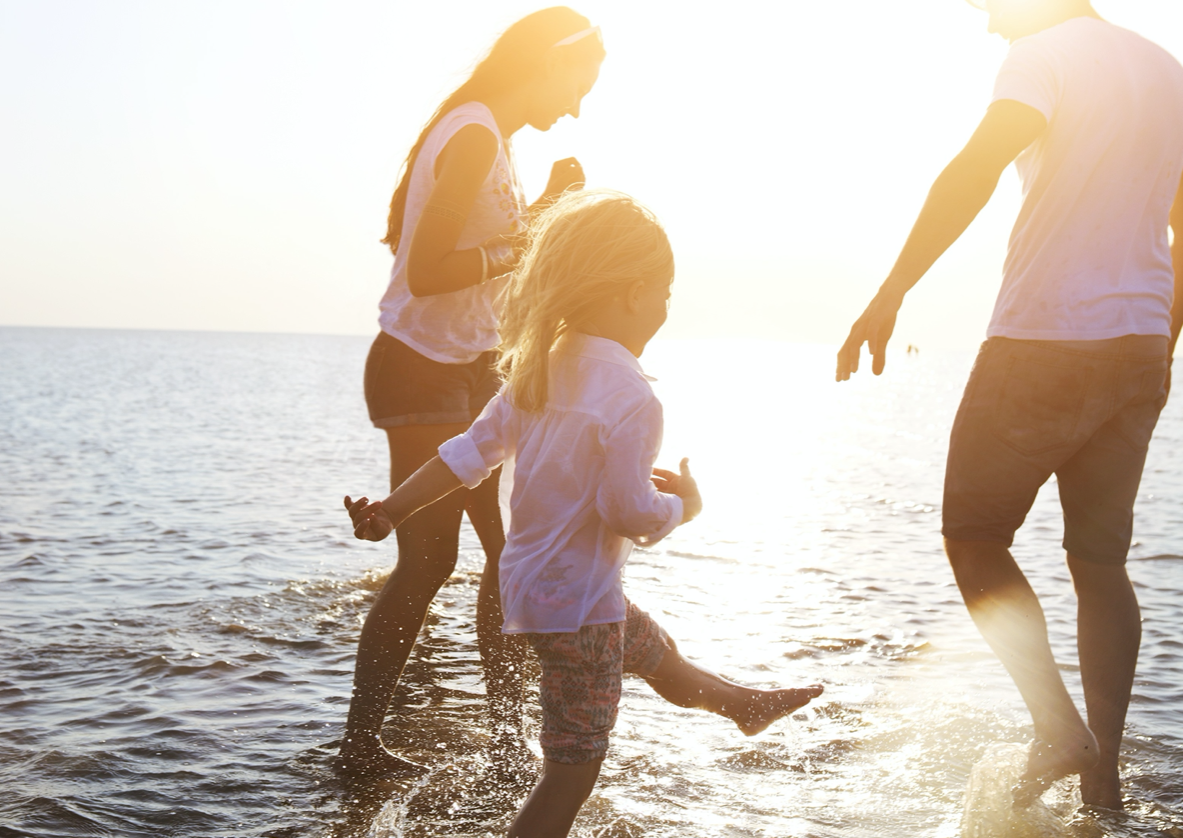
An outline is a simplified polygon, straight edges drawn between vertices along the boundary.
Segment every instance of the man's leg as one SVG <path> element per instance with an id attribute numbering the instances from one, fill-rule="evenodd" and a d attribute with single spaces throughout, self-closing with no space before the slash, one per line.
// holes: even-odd
<path id="1" fill-rule="evenodd" d="M 1081 774 L 1081 791 L 1083 803 L 1119 810 L 1123 807 L 1118 768 L 1118 760 L 1126 716 L 1131 694 L 1141 637 L 1141 616 L 1136 596 L 1124 567 L 1091 563 L 1069 555 L 1068 562 L 1078 599 L 1078 647 L 1089 725 L 1098 740 L 1100 760 L 1093 768 Z"/>
<path id="2" fill-rule="evenodd" d="M 1130 699 L 1141 636 L 1141 620 L 1138 602 L 1124 566 L 1133 536 L 1134 508 L 1149 446 L 1165 397 L 1167 339 L 1153 336 L 1130 336 L 1120 340 L 1122 359 L 1118 362 L 1115 412 L 1073 457 L 1057 468 L 1058 486 L 1065 522 L 1064 544 L 1078 600 L 1078 650 L 1089 724 L 1099 742 L 1100 762 L 1081 776 L 1082 800 L 1087 804 L 1113 809 L 1122 809 L 1118 761 L 1126 713 Z"/>
<path id="3" fill-rule="evenodd" d="M 1068 694 L 1050 648 L 1044 615 L 1037 597 L 1006 547 L 998 543 L 945 540 L 946 550 L 960 590 L 973 620 L 1016 684 L 1033 718 L 1036 737 L 1044 746 L 1037 745 L 1029 762 L 1024 779 L 1050 781 L 1087 770 L 1098 762 L 1097 743 Z"/>

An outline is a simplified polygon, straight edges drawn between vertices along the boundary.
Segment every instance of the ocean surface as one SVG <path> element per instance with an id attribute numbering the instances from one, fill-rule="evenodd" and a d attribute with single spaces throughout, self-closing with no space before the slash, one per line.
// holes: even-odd
<path id="1" fill-rule="evenodd" d="M 466 525 L 459 566 L 432 609 L 387 721 L 386 741 L 432 768 L 425 778 L 377 787 L 347 786 L 330 767 L 344 721 L 359 623 L 393 561 L 393 545 L 355 542 L 339 500 L 344 493 L 382 495 L 388 469 L 384 437 L 369 426 L 360 391 L 366 338 L 2 328 L 0 340 L 0 836 L 291 836 L 500 836 L 529 787 L 530 766 L 505 769 L 489 749 L 474 629 L 474 602 L 482 555 Z M 943 557 L 938 532 L 946 438 L 973 353 L 892 354 L 885 376 L 833 383 L 833 349 L 760 341 L 656 342 L 643 360 L 666 406 L 665 464 L 689 455 L 707 504 L 703 516 L 630 562 L 626 584 L 632 598 L 658 618 L 689 656 L 737 680 L 757 685 L 825 683 L 825 696 L 759 736 L 746 738 L 721 718 L 664 704 L 642 681 L 628 679 L 611 753 L 573 834 L 585 838 L 828 838 L 832 836 L 1183 836 L 1183 399 L 1169 403 L 1153 443 L 1140 496 L 1130 568 L 1144 611 L 1144 640 L 1124 751 L 1127 816 L 1082 810 L 1074 784 L 1063 781 L 1021 817 L 1010 814 L 1005 791 L 1032 731 L 1017 693 L 972 626 Z M 1014 547 L 1049 613 L 1054 649 L 1072 693 L 1079 697 L 1072 591 L 1060 548 L 1061 524 L 1054 484 L 1043 491 Z M 538 711 L 531 697 L 527 728 L 533 743 Z"/>

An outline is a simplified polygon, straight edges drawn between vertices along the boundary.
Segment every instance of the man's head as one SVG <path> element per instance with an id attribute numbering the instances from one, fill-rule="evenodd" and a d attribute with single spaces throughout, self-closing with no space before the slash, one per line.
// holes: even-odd
<path id="1" fill-rule="evenodd" d="M 1097 16 L 1089 0 L 968 0 L 971 4 L 988 12 L 989 16 L 989 32 L 998 34 L 1011 42 L 1051 27 L 1074 17 L 1085 16 Z"/>

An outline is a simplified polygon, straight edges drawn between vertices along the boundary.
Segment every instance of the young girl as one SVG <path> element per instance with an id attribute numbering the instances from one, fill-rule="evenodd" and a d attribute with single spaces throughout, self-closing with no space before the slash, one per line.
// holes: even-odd
<path id="1" fill-rule="evenodd" d="M 662 410 L 637 360 L 665 320 L 675 264 L 667 237 L 653 215 L 625 195 L 597 191 L 568 194 L 543 214 L 532 233 L 532 243 L 509 288 L 502 323 L 502 369 L 506 383 L 467 432 L 444 443 L 435 457 L 379 504 L 345 498 L 358 538 L 380 540 L 415 510 L 464 485 L 473 489 L 504 463 L 502 493 L 509 498 L 510 524 L 499 571 L 505 633 L 523 635 L 537 652 L 541 668 L 543 774 L 508 833 L 523 838 L 565 836 L 594 785 L 617 714 L 623 671 L 642 675 L 663 698 L 679 706 L 706 709 L 731 719 L 750 736 L 822 693 L 822 688 L 759 690 L 734 684 L 687 661 L 659 625 L 625 598 L 620 576 L 633 544 L 652 545 L 700 513 L 702 501 L 685 459 L 678 474 L 653 468 L 662 435 Z"/>
<path id="2" fill-rule="evenodd" d="M 605 53 L 598 28 L 568 7 L 553 7 L 533 13 L 509 26 L 463 84 L 441 104 L 411 150 L 391 202 L 386 241 L 395 256 L 389 287 L 381 300 L 380 330 L 365 365 L 365 393 L 371 421 L 388 435 L 392 489 L 434 456 L 439 445 L 466 429 L 496 391 L 497 301 L 506 284 L 502 277 L 516 260 L 510 242 L 529 216 L 514 170 L 510 138 L 527 124 L 544 131 L 566 114 L 578 118 L 581 100 L 594 85 Z M 512 727 L 521 705 L 513 640 L 502 634 L 496 571 L 504 539 L 494 480 L 479 489 L 458 491 L 399 524 L 397 563 L 366 619 L 359 642 L 351 704 L 341 748 L 341 767 L 353 774 L 383 773 L 413 766 L 385 749 L 379 734 L 393 692 L 434 595 L 455 569 L 462 516 L 467 512 L 487 556 L 477 607 L 478 640 L 490 701 L 503 726 Z M 555 164 L 544 202 L 584 179 L 580 165 L 571 158 Z"/>

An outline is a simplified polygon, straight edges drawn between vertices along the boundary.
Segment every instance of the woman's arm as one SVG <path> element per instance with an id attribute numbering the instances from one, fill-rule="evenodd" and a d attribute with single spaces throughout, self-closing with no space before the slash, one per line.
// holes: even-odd
<path id="1" fill-rule="evenodd" d="M 436 181 L 412 236 L 407 264 L 407 279 L 410 292 L 417 297 L 453 292 L 479 284 L 482 280 L 484 261 L 479 249 L 456 250 L 459 239 L 478 194 L 496 159 L 499 147 L 497 138 L 485 126 L 473 124 L 460 129 L 446 145 L 436 162 Z M 489 264 L 487 276 L 495 276 L 503 272 L 500 266 Z"/>

